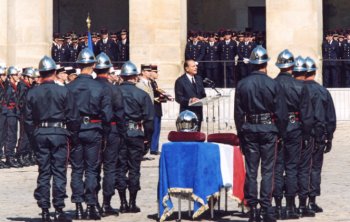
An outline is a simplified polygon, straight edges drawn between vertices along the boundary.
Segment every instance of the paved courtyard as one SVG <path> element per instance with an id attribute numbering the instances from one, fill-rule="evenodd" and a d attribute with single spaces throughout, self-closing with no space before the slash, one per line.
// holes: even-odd
<path id="1" fill-rule="evenodd" d="M 322 181 L 322 195 L 318 202 L 324 209 L 324 213 L 318 214 L 316 218 L 299 219 L 304 222 L 315 221 L 350 221 L 350 151 L 350 122 L 339 122 L 334 141 L 333 150 L 325 156 L 325 160 Z M 27 221 L 33 222 L 40 221 L 39 209 L 33 197 L 33 191 L 36 184 L 37 169 L 36 166 L 18 169 L 4 169 L 0 170 L 0 222 L 11 221 Z M 133 214 L 123 214 L 118 217 L 111 216 L 102 219 L 102 221 L 139 222 L 156 221 L 157 215 L 156 190 L 158 178 L 158 164 L 159 158 L 142 162 L 142 174 L 141 179 L 142 189 L 139 193 L 138 198 L 138 204 L 141 208 L 141 213 Z M 237 216 L 238 207 L 234 200 L 229 199 L 228 212 L 219 212 L 213 221 L 247 221 L 247 219 Z M 187 201 L 182 201 L 183 217 L 183 221 L 191 221 L 185 211 L 187 208 Z M 73 214 L 74 205 L 70 203 L 69 197 L 66 201 L 66 210 Z M 114 207 L 119 207 L 119 199 L 116 195 L 111 202 Z M 198 219 L 202 221 L 210 221 L 207 214 Z M 166 136 L 167 132 L 163 132 L 162 141 L 166 141 Z M 170 219 L 175 220 L 177 216 L 177 211 L 173 215 Z M 175 206 L 175 210 L 177 210 L 177 200 L 173 199 Z M 67 187 L 68 195 L 70 195 L 70 187 Z M 222 199 L 221 206 L 221 211 L 224 204 Z M 70 175 L 70 169 L 67 174 Z"/>

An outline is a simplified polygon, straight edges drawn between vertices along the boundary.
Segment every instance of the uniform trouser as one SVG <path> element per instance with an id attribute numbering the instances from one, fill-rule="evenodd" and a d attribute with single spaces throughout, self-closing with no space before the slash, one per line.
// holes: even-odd
<path id="1" fill-rule="evenodd" d="M 118 133 L 112 132 L 109 135 L 105 149 L 101 151 L 101 163 L 98 169 L 98 176 L 97 195 L 101 188 L 100 182 L 101 180 L 101 169 L 103 169 L 103 185 L 102 183 L 103 195 L 105 197 L 112 197 L 115 193 L 115 185 L 116 177 L 117 161 L 118 157 L 119 149 L 121 146 L 122 139 L 120 138 Z"/>
<path id="2" fill-rule="evenodd" d="M 327 65 L 323 67 L 323 85 L 326 87 L 338 87 L 339 82 L 338 71 L 338 67 L 335 65 Z"/>
<path id="3" fill-rule="evenodd" d="M 118 191 L 122 191 L 128 188 L 130 192 L 135 192 L 141 189 L 140 186 L 140 171 L 141 161 L 143 156 L 144 142 L 144 137 L 128 137 L 128 135 L 125 139 L 124 146 L 120 151 L 117 166 L 117 174 L 116 187 Z M 126 176 L 128 172 L 128 177 Z"/>
<path id="4" fill-rule="evenodd" d="M 204 69 L 206 70 L 206 77 L 213 81 L 217 87 L 218 85 L 219 87 L 219 83 L 220 81 L 218 75 L 218 71 L 217 67 L 212 67 L 214 68 L 208 68 Z"/>
<path id="5" fill-rule="evenodd" d="M 24 124 L 24 120 L 22 117 L 19 122 L 20 122 L 20 133 L 18 142 L 17 155 L 23 155 L 27 154 L 31 152 L 30 146 L 29 139 L 26 132 L 25 133 Z"/>
<path id="6" fill-rule="evenodd" d="M 161 131 L 161 117 L 156 115 L 154 115 L 154 130 L 152 136 L 151 146 L 150 150 L 153 151 L 158 151 L 159 149 L 160 129 Z"/>
<path id="7" fill-rule="evenodd" d="M 249 206 L 256 206 L 259 202 L 262 208 L 267 208 L 271 207 L 271 200 L 273 189 L 274 165 L 275 165 L 276 145 L 277 137 L 275 133 L 245 133 L 243 139 L 244 137 L 244 150 L 245 158 L 246 176 L 244 188 L 244 194 L 246 199 Z M 257 183 L 258 169 L 261 160 L 261 177 L 262 177 L 260 185 L 260 200 L 258 200 L 258 190 Z"/>
<path id="8" fill-rule="evenodd" d="M 223 65 L 222 71 L 222 75 L 226 80 L 226 86 L 225 84 L 224 82 L 224 87 L 234 87 L 235 79 L 234 72 L 235 74 L 235 67 L 232 63 L 232 65 Z M 226 79 L 224 75 L 226 74 L 226 75 Z M 226 69 L 226 73 L 225 72 Z"/>
<path id="9" fill-rule="evenodd" d="M 18 118 L 15 116 L 7 116 L 6 121 L 6 127 L 7 135 L 5 145 L 5 156 L 8 157 L 13 157 L 15 154 L 15 150 L 17 142 L 17 138 L 18 122 Z"/>
<path id="10" fill-rule="evenodd" d="M 350 87 L 350 64 L 344 64 L 344 79 L 345 87 Z"/>
<path id="11" fill-rule="evenodd" d="M 288 133 L 286 138 L 284 141 L 284 147 L 278 147 L 277 157 L 276 161 L 275 168 L 274 189 L 273 196 L 283 198 L 283 190 L 286 197 L 295 197 L 298 190 L 298 182 L 297 178 L 298 174 L 298 166 L 300 158 L 301 148 L 302 139 L 300 130 L 295 130 Z M 285 177 L 283 176 L 285 172 Z"/>
<path id="12" fill-rule="evenodd" d="M 5 146 L 5 141 L 7 132 L 6 128 L 7 130 L 6 123 L 6 115 L 1 113 L 0 114 L 0 159 L 1 157 L 4 153 L 3 147 L 4 148 Z"/>
<path id="13" fill-rule="evenodd" d="M 312 165 L 312 155 L 314 144 L 314 139 L 312 138 L 306 147 L 305 144 L 302 145 L 301 156 L 300 156 L 298 176 L 298 188 L 299 186 L 298 192 L 299 198 L 307 198 L 307 197 L 309 193 L 310 181 L 310 176 Z"/>
<path id="14" fill-rule="evenodd" d="M 71 201 L 74 203 L 80 203 L 84 201 L 89 205 L 96 205 L 97 201 L 97 197 L 96 193 L 97 185 L 98 168 L 100 164 L 100 151 L 102 143 L 102 139 L 101 130 L 93 129 L 89 130 L 80 131 L 79 136 L 80 144 L 72 149 L 70 158 L 72 169 L 71 178 L 72 176 L 71 182 L 72 194 Z"/>
<path id="15" fill-rule="evenodd" d="M 50 186 L 51 178 L 53 178 L 52 186 L 53 204 L 55 208 L 65 208 L 64 199 L 67 198 L 66 191 L 66 187 L 67 179 L 66 175 L 67 171 L 68 149 L 68 141 L 67 136 L 63 135 L 36 135 L 35 139 L 38 149 L 36 153 L 39 171 L 37 182 L 37 187 L 34 192 L 34 196 L 37 201 L 39 207 L 44 208 L 50 208 Z"/>
<path id="16" fill-rule="evenodd" d="M 309 196 L 320 196 L 321 192 L 321 186 L 320 188 L 321 182 L 321 174 L 324 156 L 324 150 L 325 144 L 323 143 L 319 144 L 315 144 L 314 149 L 312 153 L 312 165 L 310 179 L 310 187 Z"/>

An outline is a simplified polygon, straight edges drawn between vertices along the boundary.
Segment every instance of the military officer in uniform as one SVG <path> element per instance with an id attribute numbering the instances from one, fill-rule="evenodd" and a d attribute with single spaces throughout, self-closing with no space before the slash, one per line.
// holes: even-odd
<path id="1" fill-rule="evenodd" d="M 343 41 L 342 48 L 341 53 L 342 51 L 342 59 L 346 60 L 344 62 L 343 60 L 344 70 L 344 77 L 345 87 L 350 87 L 350 33 L 347 33 L 346 36 L 346 40 Z"/>
<path id="2" fill-rule="evenodd" d="M 312 211 L 316 213 L 323 212 L 323 210 L 316 202 L 316 197 L 321 195 L 321 176 L 324 154 L 331 151 L 333 135 L 336 129 L 336 114 L 332 98 L 328 90 L 315 81 L 316 69 L 315 63 L 312 59 L 308 59 L 307 63 L 307 70 L 305 84 L 306 88 L 310 94 L 310 96 L 312 103 L 314 123 L 313 127 L 311 131 L 314 139 L 314 143 L 312 155 L 312 166 L 310 176 L 310 184 L 308 196 L 309 197 L 308 210 Z"/>
<path id="3" fill-rule="evenodd" d="M 79 44 L 78 45 L 78 40 L 76 35 L 73 35 L 72 39 L 72 43 L 70 48 L 69 49 L 69 62 L 70 62 L 69 66 L 75 66 L 75 62 L 77 59 L 78 55 L 81 50 Z"/>
<path id="4" fill-rule="evenodd" d="M 327 33 L 326 40 L 327 41 L 324 41 L 322 45 L 323 65 L 323 85 L 326 87 L 338 87 L 339 85 L 339 76 L 338 67 L 340 64 L 336 60 L 338 59 L 339 53 L 339 45 L 337 41 L 333 40 L 333 37 L 331 33 Z"/>
<path id="5" fill-rule="evenodd" d="M 273 190 L 273 180 L 277 138 L 285 138 L 287 123 L 288 125 L 288 114 L 284 96 L 278 83 L 269 77 L 266 72 L 267 63 L 269 59 L 266 50 L 261 46 L 257 46 L 252 52 L 249 60 L 253 67 L 253 72 L 247 77 L 238 83 L 235 93 L 234 117 L 238 135 L 240 139 L 241 147 L 242 151 L 245 156 L 246 177 L 244 188 L 244 196 L 250 208 L 250 222 L 260 221 L 260 216 L 257 207 L 258 202 L 261 207 L 261 212 L 264 222 L 275 222 L 274 212 L 271 206 L 271 198 Z M 260 161 L 262 171 L 260 189 L 260 198 L 258 199 L 257 177 Z"/>
<path id="6" fill-rule="evenodd" d="M 6 67 L 0 65 L 0 127 L 1 125 L 0 129 L 0 169 L 9 167 L 2 161 L 4 154 L 5 140 L 7 131 L 5 126 L 6 122 L 6 117 L 7 107 L 5 101 L 5 95 L 7 87 L 8 82 L 7 79 L 6 71 Z"/>
<path id="7" fill-rule="evenodd" d="M 141 64 L 141 72 L 139 76 L 139 81 L 140 82 L 136 83 L 136 87 L 137 87 L 143 90 L 149 95 L 152 102 L 153 104 L 154 99 L 154 95 L 152 87 L 150 81 L 151 71 L 151 64 Z"/>
<path id="8" fill-rule="evenodd" d="M 151 142 L 153 130 L 153 126 L 154 110 L 152 102 L 148 94 L 135 86 L 138 74 L 136 66 L 132 62 L 128 61 L 122 67 L 120 76 L 124 79 L 120 86 L 123 98 L 125 118 L 125 122 L 127 129 L 124 145 L 119 154 L 117 170 L 117 181 L 116 186 L 121 200 L 120 212 L 124 213 L 129 211 L 133 213 L 140 212 L 140 208 L 136 204 L 137 192 L 141 189 L 140 182 L 140 167 L 145 147 Z M 129 190 L 130 195 L 129 206 L 126 199 L 126 189 Z"/>
<path id="9" fill-rule="evenodd" d="M 72 179 L 71 181 L 72 195 L 71 201 L 76 204 L 75 219 L 100 220 L 100 213 L 96 210 L 97 200 L 96 189 L 97 191 L 97 183 L 98 169 L 100 162 L 100 154 L 102 146 L 102 139 L 108 137 L 110 130 L 110 124 L 112 117 L 111 99 L 109 93 L 102 84 L 94 80 L 91 75 L 96 61 L 94 54 L 89 48 L 85 48 L 80 53 L 76 62 L 81 70 L 81 74 L 73 81 L 67 85 L 68 89 L 72 92 L 80 113 L 81 125 L 79 133 L 79 144 L 72 148 L 70 155 L 72 170 Z M 87 207 L 85 215 L 83 213 L 82 202 L 86 201 Z"/>
<path id="10" fill-rule="evenodd" d="M 122 29 L 120 32 L 120 41 L 118 41 L 117 45 L 117 49 L 118 61 L 124 62 L 129 60 L 129 42 L 127 34 L 127 30 L 126 29 Z"/>
<path id="11" fill-rule="evenodd" d="M 252 51 L 255 47 L 255 44 L 249 41 L 249 37 L 247 33 L 246 34 L 242 34 L 238 35 L 239 39 L 239 41 L 237 49 L 238 58 L 238 62 L 237 67 L 238 65 L 239 80 L 245 78 L 251 71 L 251 66 L 249 63 L 249 57 Z"/>
<path id="12" fill-rule="evenodd" d="M 96 48 L 97 46 L 97 54 L 99 54 L 102 52 L 106 53 L 111 60 L 113 61 L 117 61 L 118 56 L 117 53 L 117 46 L 115 42 L 109 38 L 108 33 L 109 32 L 105 29 L 102 29 L 101 32 L 101 40 L 97 42 Z"/>
<path id="13" fill-rule="evenodd" d="M 237 46 L 236 42 L 231 39 L 232 35 L 232 31 L 228 30 L 226 30 L 224 38 L 224 40 L 220 42 L 220 47 L 219 45 L 220 51 L 220 60 L 224 60 L 228 62 L 222 62 L 222 73 L 227 75 L 224 77 L 226 84 L 224 84 L 224 87 L 234 87 L 234 84 L 236 80 L 235 73 L 235 63 L 234 61 L 237 54 Z"/>
<path id="14" fill-rule="evenodd" d="M 198 73 L 203 77 L 204 77 L 203 68 L 202 68 L 204 64 L 203 64 L 200 62 L 204 59 L 205 53 L 205 45 L 203 42 L 199 41 L 199 37 L 198 33 L 193 33 L 192 36 L 192 41 L 190 41 L 186 44 L 185 53 L 185 60 L 187 60 L 191 59 L 197 62 L 198 62 Z"/>
<path id="15" fill-rule="evenodd" d="M 9 77 L 9 83 L 5 95 L 6 111 L 7 109 L 6 116 L 6 122 L 5 127 L 7 131 L 7 135 L 5 144 L 5 148 L 6 164 L 10 167 L 18 168 L 22 166 L 16 161 L 15 156 L 15 151 L 17 142 L 17 138 L 18 122 L 19 112 L 17 96 L 17 87 L 19 80 L 19 73 L 18 69 L 13 66 L 10 66 L 7 71 L 8 79 Z"/>
<path id="16" fill-rule="evenodd" d="M 67 177 L 66 177 L 69 152 L 68 143 L 70 137 L 73 143 L 76 141 L 80 125 L 79 114 L 73 96 L 67 88 L 58 85 L 54 83 L 56 68 L 55 62 L 50 58 L 46 56 L 39 62 L 39 68 L 40 74 L 43 79 L 41 85 L 29 90 L 27 96 L 25 106 L 25 128 L 32 145 L 35 145 L 38 164 L 38 171 L 37 188 L 35 189 L 34 196 L 37 201 L 39 207 L 42 208 L 42 221 L 47 222 L 51 222 L 49 210 L 50 205 L 50 194 L 51 178 L 53 178 L 52 186 L 53 204 L 55 208 L 54 221 L 67 222 L 71 221 L 62 210 L 65 206 L 64 199 L 67 198 L 66 189 Z"/>
<path id="17" fill-rule="evenodd" d="M 313 118 L 311 110 L 311 104 L 308 96 L 303 89 L 304 83 L 301 81 L 294 79 L 292 75 L 294 69 L 294 75 L 298 72 L 306 72 L 306 66 L 304 61 L 301 57 L 297 57 L 294 62 L 294 55 L 287 49 L 280 53 L 277 59 L 276 66 L 281 70 L 275 80 L 278 82 L 285 96 L 288 110 L 289 123 L 288 123 L 286 136 L 283 141 L 279 141 L 277 152 L 277 158 L 275 166 L 275 171 L 274 190 L 273 194 L 276 205 L 276 215 L 277 219 L 298 219 L 299 216 L 295 208 L 295 196 L 297 195 L 298 187 L 298 167 L 301 150 L 302 136 L 306 136 L 309 132 L 303 132 L 302 128 L 309 129 L 312 127 L 313 122 Z M 287 205 L 285 214 L 282 213 L 282 201 L 283 195 L 285 196 Z"/>
<path id="18" fill-rule="evenodd" d="M 114 194 L 116 177 L 116 172 L 117 162 L 119 150 L 123 144 L 123 140 L 125 137 L 125 126 L 124 119 L 123 98 L 119 86 L 114 85 L 108 81 L 109 76 L 108 72 L 112 65 L 109 57 L 103 52 L 96 57 L 97 62 L 94 70 L 97 75 L 96 80 L 103 85 L 104 89 L 109 93 L 111 100 L 113 115 L 111 122 L 111 131 L 104 140 L 106 142 L 106 146 L 104 150 L 102 150 L 101 159 L 100 172 L 103 168 L 103 182 L 102 186 L 103 192 L 103 204 L 101 210 L 102 216 L 115 215 L 119 213 L 111 207 L 111 199 Z M 99 181 L 97 193 L 101 187 Z"/>
<path id="19" fill-rule="evenodd" d="M 51 56 L 56 63 L 58 64 L 65 65 L 65 63 L 69 61 L 69 47 L 63 43 L 64 38 L 62 37 L 58 37 L 57 40 L 57 42 L 52 45 L 51 52 Z"/>
<path id="20" fill-rule="evenodd" d="M 218 85 L 220 81 L 221 83 L 221 79 L 218 73 L 218 69 L 219 63 L 217 62 L 219 59 L 219 49 L 218 44 L 215 40 L 215 36 L 213 33 L 209 35 L 209 40 L 207 44 L 206 42 L 205 49 L 205 55 L 204 59 L 206 62 L 204 63 L 205 69 L 206 77 L 212 80 Z"/>

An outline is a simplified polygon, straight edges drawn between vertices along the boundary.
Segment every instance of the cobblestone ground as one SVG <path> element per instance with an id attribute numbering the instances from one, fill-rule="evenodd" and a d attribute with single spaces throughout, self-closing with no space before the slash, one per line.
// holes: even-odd
<path id="1" fill-rule="evenodd" d="M 324 213 L 318 214 L 315 218 L 299 219 L 304 222 L 315 221 L 350 221 L 350 206 L 349 202 L 350 198 L 350 157 L 349 144 L 350 122 L 339 122 L 334 141 L 333 150 L 325 156 L 322 181 L 322 195 L 318 200 L 319 204 L 324 208 Z M 33 191 L 36 185 L 37 167 L 28 167 L 20 169 L 4 169 L 0 170 L 0 222 L 9 221 L 28 221 L 33 222 L 40 221 L 39 209 L 33 197 Z M 143 212 L 135 214 L 123 214 L 118 217 L 111 216 L 102 219 L 102 221 L 138 222 L 149 221 L 156 221 L 157 212 L 156 195 L 156 190 L 158 178 L 158 156 L 155 159 L 142 162 L 142 174 L 141 179 L 142 189 L 139 193 L 138 198 L 138 204 Z M 216 212 L 216 216 L 213 221 L 247 221 L 247 219 L 239 217 L 235 212 L 239 210 L 235 201 L 229 198 L 228 208 L 228 212 Z M 67 199 L 65 208 L 68 212 L 73 213 L 74 205 Z M 119 199 L 115 196 L 112 201 L 112 206 L 119 207 Z M 205 215 L 198 220 L 205 221 L 210 221 L 209 216 Z M 184 211 L 182 221 L 191 221 Z M 182 209 L 187 210 L 187 201 L 182 201 Z M 175 211 L 173 215 L 170 219 L 174 221 L 178 215 Z M 166 141 L 166 130 L 162 136 L 162 141 Z M 177 210 L 177 200 L 173 199 L 175 206 L 175 210 Z M 221 211 L 224 204 L 222 199 L 221 206 Z M 70 195 L 70 188 L 68 187 L 68 195 Z M 71 174 L 69 169 L 68 174 Z"/>

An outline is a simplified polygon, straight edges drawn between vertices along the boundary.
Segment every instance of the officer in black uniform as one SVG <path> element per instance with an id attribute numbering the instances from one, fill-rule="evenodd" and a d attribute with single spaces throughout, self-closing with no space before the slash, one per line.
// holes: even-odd
<path id="1" fill-rule="evenodd" d="M 118 61 L 123 62 L 128 61 L 129 59 L 129 40 L 127 35 L 127 31 L 126 29 L 122 29 L 120 32 L 120 41 L 118 41 L 117 45 L 117 49 Z M 118 64 L 119 67 L 121 67 L 121 64 Z"/>
<path id="2" fill-rule="evenodd" d="M 224 87 L 234 87 L 235 81 L 237 81 L 235 74 L 235 63 L 234 61 L 237 54 L 237 43 L 231 39 L 232 37 L 232 31 L 228 30 L 225 33 L 225 35 L 224 40 L 220 42 L 220 47 L 219 45 L 220 51 L 220 60 L 230 61 L 231 62 L 222 63 L 222 73 L 224 74 L 226 69 L 226 84 L 224 84 Z"/>
<path id="3" fill-rule="evenodd" d="M 26 98 L 28 91 L 32 86 L 33 81 L 34 69 L 30 67 L 29 68 L 25 68 L 23 73 L 22 76 L 23 77 L 18 84 L 17 97 L 18 101 L 19 115 L 20 130 L 18 143 L 17 156 L 17 160 L 19 164 L 23 166 L 28 166 L 36 164 L 32 158 L 32 152 L 27 134 L 25 133 L 24 126 L 24 117 Z"/>
<path id="4" fill-rule="evenodd" d="M 73 35 L 72 39 L 72 43 L 69 49 L 69 66 L 74 66 L 75 68 L 75 61 L 76 61 L 79 54 L 81 50 L 80 45 L 79 47 L 77 36 L 75 35 Z"/>
<path id="5" fill-rule="evenodd" d="M 314 139 L 314 145 L 312 155 L 312 167 L 310 175 L 310 187 L 308 195 L 309 197 L 308 209 L 317 213 L 319 212 L 323 212 L 322 208 L 316 204 L 316 197 L 321 195 L 321 174 L 323 162 L 324 154 L 330 152 L 332 147 L 332 143 L 333 135 L 335 131 L 336 127 L 336 115 L 334 106 L 332 98 L 328 90 L 320 85 L 314 80 L 316 73 L 316 67 L 314 61 L 308 58 L 307 67 L 307 71 L 305 85 L 309 92 L 312 103 L 314 119 L 314 123 L 313 127 L 311 131 Z"/>
<path id="6" fill-rule="evenodd" d="M 111 60 L 113 61 L 117 61 L 118 56 L 117 53 L 117 46 L 115 42 L 111 39 L 109 38 L 108 34 L 108 30 L 104 29 L 102 29 L 101 32 L 101 40 L 97 42 L 97 46 L 96 44 L 97 50 L 97 54 L 99 54 L 102 52 L 106 53 Z"/>
<path id="7" fill-rule="evenodd" d="M 266 72 L 267 63 L 269 59 L 265 49 L 261 46 L 257 46 L 252 52 L 249 60 L 253 67 L 253 72 L 247 77 L 238 83 L 235 93 L 234 117 L 238 135 L 241 143 L 241 148 L 245 156 L 246 176 L 244 190 L 245 198 L 250 208 L 250 222 L 260 221 L 259 211 L 257 209 L 257 204 L 260 203 L 262 216 L 264 222 L 272 222 L 276 221 L 273 210 L 271 206 L 271 198 L 273 190 L 273 180 L 277 138 L 285 138 L 286 130 L 288 123 L 288 114 L 284 96 L 278 83 L 269 77 Z M 258 199 L 257 177 L 260 160 L 262 170 L 261 174 L 262 179 L 260 187 L 260 199 Z"/>
<path id="8" fill-rule="evenodd" d="M 100 212 L 102 216 L 115 215 L 119 213 L 112 208 L 110 203 L 112 197 L 115 193 L 116 170 L 118 155 L 119 150 L 122 145 L 125 134 L 124 112 L 123 105 L 123 98 L 119 86 L 111 84 L 108 79 L 108 75 L 109 69 L 113 66 L 109 58 L 105 53 L 100 53 L 96 58 L 97 62 L 94 70 L 97 75 L 96 80 L 103 85 L 105 90 L 108 91 L 111 101 L 112 106 L 113 116 L 111 123 L 111 131 L 108 136 L 103 140 L 106 142 L 106 146 L 101 155 L 101 164 L 99 170 L 101 175 L 101 165 L 103 169 L 103 204 Z M 101 188 L 99 180 L 97 194 Z"/>
<path id="9" fill-rule="evenodd" d="M 343 61 L 344 69 L 344 81 L 345 87 L 350 87 L 350 33 L 348 33 L 346 34 L 346 38 L 343 42 L 342 45 L 342 51 L 341 49 L 342 55 L 342 59 L 346 60 L 347 61 Z"/>
<path id="10" fill-rule="evenodd" d="M 238 58 L 238 62 L 237 67 L 238 65 L 239 80 L 245 78 L 251 71 L 251 66 L 249 63 L 249 57 L 252 51 L 255 47 L 255 44 L 249 41 L 249 37 L 248 34 L 246 34 L 242 33 L 238 35 L 239 41 L 237 49 Z"/>
<path id="11" fill-rule="evenodd" d="M 62 210 L 65 206 L 64 199 L 67 198 L 66 189 L 67 177 L 66 177 L 69 152 L 68 143 L 69 136 L 74 143 L 77 140 L 80 124 L 78 111 L 72 95 L 67 88 L 58 85 L 54 83 L 56 68 L 55 62 L 50 58 L 45 56 L 39 63 L 39 68 L 40 74 L 43 79 L 41 85 L 34 88 L 29 91 L 26 99 L 25 108 L 25 128 L 32 144 L 35 144 L 39 171 L 36 190 L 35 188 L 34 196 L 37 201 L 39 207 L 42 208 L 42 221 L 47 222 L 51 221 L 49 212 L 50 204 L 50 190 L 51 178 L 53 178 L 52 190 L 53 200 L 53 204 L 55 208 L 55 221 L 66 222 L 71 221 Z"/>
<path id="12" fill-rule="evenodd" d="M 117 171 L 117 181 L 116 185 L 120 198 L 121 205 L 120 210 L 121 213 L 130 212 L 140 212 L 140 208 L 136 204 L 137 191 L 141 189 L 140 184 L 140 167 L 144 149 L 150 145 L 153 131 L 153 123 L 154 111 L 153 104 L 148 94 L 135 86 L 139 74 L 135 65 L 128 60 L 122 67 L 120 76 L 124 79 L 120 87 L 123 97 L 125 120 L 127 131 L 124 144 L 120 151 L 118 160 Z M 129 207 L 126 198 L 126 189 L 129 189 L 130 197 Z M 128 177 L 126 176 L 128 172 Z"/>
<path id="13" fill-rule="evenodd" d="M 199 40 L 199 36 L 198 33 L 193 33 L 192 36 L 192 41 L 187 42 L 185 52 L 185 60 L 187 60 L 191 59 L 197 62 L 198 62 L 198 73 L 203 77 L 205 77 L 204 71 L 203 66 L 204 68 L 204 64 L 200 63 L 202 62 L 205 56 L 205 44 Z"/>
<path id="14" fill-rule="evenodd" d="M 64 66 L 69 60 L 69 55 L 70 57 L 69 51 L 69 47 L 65 44 L 63 44 L 64 38 L 59 36 L 53 44 L 51 50 L 51 56 L 56 63 Z"/>
<path id="15" fill-rule="evenodd" d="M 338 68 L 339 64 L 336 60 L 338 59 L 339 53 L 339 45 L 337 41 L 333 40 L 333 38 L 332 33 L 327 33 L 326 39 L 327 40 L 323 42 L 322 47 L 322 53 L 324 61 L 323 62 L 323 85 L 326 87 L 338 87 L 339 85 L 339 75 Z"/>
<path id="16" fill-rule="evenodd" d="M 206 62 L 204 63 L 206 76 L 208 78 L 215 82 L 216 84 L 220 84 L 221 80 L 218 74 L 218 70 L 219 64 L 217 61 L 219 60 L 219 48 L 218 44 L 215 40 L 215 36 L 213 33 L 209 35 L 209 40 L 207 44 L 206 42 L 205 49 L 205 55 L 204 59 Z"/>
<path id="17" fill-rule="evenodd" d="M 112 117 L 111 99 L 108 92 L 103 85 L 92 78 L 93 67 L 96 61 L 93 53 L 89 48 L 85 48 L 80 53 L 77 60 L 78 65 L 81 70 L 81 74 L 73 81 L 67 85 L 68 89 L 72 92 L 79 110 L 81 121 L 81 125 L 79 133 L 80 143 L 72 149 L 70 158 L 72 169 L 72 178 L 71 182 L 72 194 L 72 202 L 76 204 L 76 219 L 91 219 L 100 220 L 100 213 L 96 211 L 97 199 L 96 191 L 97 187 L 98 168 L 100 164 L 100 154 L 102 146 L 102 141 L 103 137 L 107 138 L 110 131 L 110 124 Z M 84 200 L 87 205 L 86 213 L 84 218 L 82 204 Z"/>
<path id="18" fill-rule="evenodd" d="M 8 166 L 2 161 L 3 155 L 4 157 L 4 152 L 3 148 L 5 147 L 5 140 L 7 131 L 5 126 L 6 122 L 6 117 L 7 107 L 5 101 L 5 95 L 8 83 L 6 73 L 6 67 L 2 66 L 0 66 L 0 127 L 1 125 L 0 129 L 0 169 L 4 168 L 8 168 Z"/>
<path id="19" fill-rule="evenodd" d="M 19 112 L 17 96 L 17 85 L 19 81 L 19 75 L 18 77 L 19 72 L 16 67 L 10 66 L 7 71 L 8 79 L 9 77 L 9 83 L 5 95 L 5 102 L 7 107 L 6 118 L 6 123 L 5 127 L 7 132 L 6 137 L 5 148 L 6 164 L 10 167 L 18 168 L 19 167 L 23 167 L 15 160 L 15 150 L 17 142 L 17 138 L 18 122 Z"/>
<path id="20" fill-rule="evenodd" d="M 278 147 L 277 158 L 275 166 L 275 182 L 273 195 L 276 203 L 276 219 L 298 219 L 299 217 L 295 208 L 295 199 L 298 189 L 298 167 L 301 151 L 302 135 L 307 136 L 308 132 L 302 132 L 302 127 L 309 129 L 312 127 L 313 122 L 313 118 L 311 110 L 311 102 L 303 89 L 304 83 L 301 81 L 293 78 L 292 74 L 297 75 L 297 73 L 306 71 L 306 65 L 304 61 L 300 56 L 295 59 L 292 53 L 286 49 L 280 53 L 277 59 L 276 65 L 281 71 L 275 80 L 278 82 L 285 96 L 288 110 L 289 122 L 287 128 L 287 133 L 285 138 L 279 142 Z M 282 212 L 282 203 L 283 193 L 286 198 L 286 211 L 285 216 Z"/>

